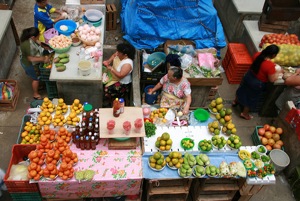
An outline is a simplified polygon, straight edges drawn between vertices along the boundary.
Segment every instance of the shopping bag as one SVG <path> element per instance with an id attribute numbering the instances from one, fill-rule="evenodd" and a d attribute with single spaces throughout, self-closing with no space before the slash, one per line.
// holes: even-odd
<path id="1" fill-rule="evenodd" d="M 0 90 L 1 88 L 0 100 L 11 100 L 13 96 L 14 90 L 14 86 L 13 86 L 6 82 L 0 82 Z"/>

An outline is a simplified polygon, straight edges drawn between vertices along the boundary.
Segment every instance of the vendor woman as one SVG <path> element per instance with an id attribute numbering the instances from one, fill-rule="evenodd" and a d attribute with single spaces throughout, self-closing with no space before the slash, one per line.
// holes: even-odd
<path id="1" fill-rule="evenodd" d="M 191 89 L 189 81 L 184 77 L 183 76 L 183 71 L 180 67 L 172 66 L 171 66 L 166 75 L 160 79 L 160 82 L 156 84 L 156 86 L 147 93 L 152 94 L 156 91 L 162 88 L 162 95 L 160 105 L 162 107 L 168 108 L 172 108 L 176 107 L 178 108 L 182 107 L 182 111 L 185 115 L 189 113 L 189 110 L 192 98 L 191 95 Z"/>

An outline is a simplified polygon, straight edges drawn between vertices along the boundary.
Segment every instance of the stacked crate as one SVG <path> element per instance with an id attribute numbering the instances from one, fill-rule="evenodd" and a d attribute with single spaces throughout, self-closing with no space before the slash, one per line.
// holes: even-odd
<path id="1" fill-rule="evenodd" d="M 58 92 L 57 88 L 56 83 L 55 81 L 49 81 L 50 74 L 51 72 L 51 68 L 44 68 L 42 64 L 40 67 L 39 65 L 40 74 L 40 78 L 39 76 L 40 81 L 41 81 L 45 82 L 46 86 L 46 88 L 48 96 L 49 99 L 58 98 Z"/>
<path id="2" fill-rule="evenodd" d="M 0 111 L 14 111 L 16 109 L 17 103 L 19 97 L 20 91 L 17 84 L 17 81 L 13 80 L 0 80 L 0 82 L 3 82 L 12 86 L 13 88 L 14 86 L 14 92 L 13 90 L 12 98 L 8 100 L 0 100 Z"/>
<path id="3" fill-rule="evenodd" d="M 115 30 L 116 30 L 117 24 L 117 10 L 115 5 L 113 4 L 107 4 L 106 7 L 106 31 Z"/>
<path id="4" fill-rule="evenodd" d="M 222 62 L 222 65 L 224 69 L 229 83 L 232 84 L 239 84 L 241 81 L 244 75 L 250 67 L 253 61 L 245 45 L 240 43 L 229 43 L 227 52 L 226 53 L 225 57 Z"/>
<path id="5" fill-rule="evenodd" d="M 17 144 L 13 146 L 12 151 L 12 155 L 10 161 L 9 166 L 4 178 L 4 182 L 6 185 L 7 189 L 11 196 L 13 200 L 14 201 L 30 201 L 34 200 L 37 201 L 41 201 L 42 199 L 39 192 L 38 184 L 36 183 L 29 183 L 29 181 L 21 180 L 8 180 L 10 173 L 10 172 L 12 165 L 15 165 L 24 160 L 28 155 L 31 151 L 36 149 L 36 145 L 21 145 Z"/>

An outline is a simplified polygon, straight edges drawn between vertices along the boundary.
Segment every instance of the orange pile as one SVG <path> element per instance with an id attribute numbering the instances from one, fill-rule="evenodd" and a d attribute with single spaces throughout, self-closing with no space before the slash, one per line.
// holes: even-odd
<path id="1" fill-rule="evenodd" d="M 46 155 L 46 164 L 50 164 L 51 163 L 55 165 L 56 165 L 60 158 L 60 152 L 57 150 L 53 151 L 55 150 L 49 150 Z"/>
<path id="2" fill-rule="evenodd" d="M 53 141 L 55 140 L 55 136 L 56 134 L 55 130 L 51 130 L 49 126 L 47 125 L 46 124 L 43 128 L 43 131 L 41 131 L 41 135 L 42 133 L 48 140 Z"/>
<path id="3" fill-rule="evenodd" d="M 58 174 L 59 177 L 63 180 L 71 179 L 73 177 L 74 173 L 74 169 L 72 165 L 69 163 L 68 165 L 66 162 L 62 162 L 59 169 Z"/>
<path id="4" fill-rule="evenodd" d="M 57 137 L 57 141 L 53 143 L 54 145 L 54 150 L 58 150 L 60 153 L 61 154 L 67 149 L 69 149 L 69 147 L 66 141 L 64 141 L 61 137 Z"/>
<path id="5" fill-rule="evenodd" d="M 50 179 L 54 180 L 58 174 L 58 170 L 56 166 L 57 165 L 55 165 L 51 163 L 49 165 L 48 163 L 43 171 L 43 176 Z"/>
<path id="6" fill-rule="evenodd" d="M 74 153 L 69 149 L 68 149 L 64 151 L 62 155 L 62 162 L 64 162 L 68 164 L 71 164 L 72 166 L 78 162 L 78 158 L 76 153 Z"/>
<path id="7" fill-rule="evenodd" d="M 58 131 L 57 135 L 66 142 L 69 143 L 71 140 L 72 133 L 71 135 L 70 131 L 69 133 L 65 127 L 60 127 L 59 131 Z"/>
<path id="8" fill-rule="evenodd" d="M 42 151 L 38 150 L 34 150 L 29 153 L 28 157 L 30 160 L 30 165 L 28 167 L 28 177 L 29 179 L 33 179 L 37 181 L 38 181 L 43 174 L 43 170 L 41 169 L 41 165 L 45 164 L 44 163 L 45 156 Z"/>
<path id="9" fill-rule="evenodd" d="M 53 148 L 53 146 L 49 141 L 45 135 L 41 135 L 40 140 L 40 144 L 37 145 L 37 149 L 42 151 L 43 153 L 47 152 Z"/>

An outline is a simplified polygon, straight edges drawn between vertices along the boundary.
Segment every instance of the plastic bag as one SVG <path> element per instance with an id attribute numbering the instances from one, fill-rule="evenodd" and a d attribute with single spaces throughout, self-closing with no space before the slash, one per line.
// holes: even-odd
<path id="1" fill-rule="evenodd" d="M 212 53 L 198 53 L 198 62 L 200 67 L 205 69 L 208 70 L 215 70 L 215 66 L 214 66 L 216 59 L 213 55 Z"/>
<path id="2" fill-rule="evenodd" d="M 18 164 L 14 165 L 12 165 L 8 179 L 9 180 L 28 180 L 27 174 L 28 176 L 28 171 L 27 166 L 28 168 L 29 163 L 25 161 L 23 161 Z"/>
<path id="3" fill-rule="evenodd" d="M 170 49 L 181 53 L 184 54 L 191 54 L 193 57 L 196 53 L 196 52 L 193 45 L 173 45 L 169 46 Z"/>
<path id="4" fill-rule="evenodd" d="M 14 88 L 15 87 L 10 84 L 6 82 L 0 82 L 0 90 L 1 88 L 0 100 L 11 100 L 13 96 Z"/>
<path id="5" fill-rule="evenodd" d="M 184 54 L 184 55 L 180 57 L 181 67 L 183 70 L 187 69 L 192 63 L 193 62 L 193 58 L 192 56 L 188 54 Z"/>

